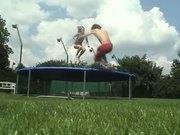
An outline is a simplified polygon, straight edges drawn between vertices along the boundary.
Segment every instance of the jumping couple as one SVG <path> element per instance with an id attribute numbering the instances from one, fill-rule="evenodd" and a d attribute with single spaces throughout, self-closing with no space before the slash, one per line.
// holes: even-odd
<path id="1" fill-rule="evenodd" d="M 88 45 L 89 48 L 89 46 L 87 36 L 92 35 L 93 35 L 98 39 L 101 44 L 102 45 L 98 46 L 96 53 L 95 51 L 95 56 L 94 58 L 95 62 L 99 62 L 99 63 L 104 65 L 108 65 L 108 60 L 107 62 L 106 54 L 112 51 L 113 47 L 113 44 L 111 42 L 107 31 L 101 28 L 102 27 L 98 24 L 93 24 L 91 28 L 91 31 L 89 33 L 85 33 L 85 28 L 82 26 L 78 26 L 77 29 L 78 27 L 78 32 L 73 38 L 75 39 L 74 48 L 77 49 L 76 57 L 78 58 L 78 61 L 82 55 L 86 50 L 84 46 L 82 46 L 82 43 L 85 38 Z"/>

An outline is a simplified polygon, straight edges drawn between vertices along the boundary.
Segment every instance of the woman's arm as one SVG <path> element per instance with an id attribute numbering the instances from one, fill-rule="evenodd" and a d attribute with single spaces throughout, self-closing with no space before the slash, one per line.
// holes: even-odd
<path id="1" fill-rule="evenodd" d="M 78 33 L 72 37 L 74 38 L 72 39 L 76 40 L 76 37 L 77 39 L 80 34 Z"/>

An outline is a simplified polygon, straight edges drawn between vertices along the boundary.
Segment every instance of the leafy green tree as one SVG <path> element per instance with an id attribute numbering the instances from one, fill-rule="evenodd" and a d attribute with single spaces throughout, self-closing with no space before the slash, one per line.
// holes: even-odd
<path id="1" fill-rule="evenodd" d="M 50 61 L 41 62 L 43 63 L 39 63 L 35 66 L 38 67 L 43 66 L 44 67 L 45 66 L 50 67 L 54 66 L 59 67 L 67 67 L 67 64 L 65 60 L 48 60 Z M 70 61 L 70 64 L 69 62 L 68 66 L 73 67 L 87 67 L 87 63 L 82 61 L 79 62 L 81 63 L 72 63 L 72 61 Z"/>
<path id="2" fill-rule="evenodd" d="M 180 61 L 176 59 L 174 60 L 173 61 L 171 68 L 171 72 L 170 73 L 173 78 L 176 79 L 180 80 Z"/>
<path id="3" fill-rule="evenodd" d="M 152 95 L 152 93 L 155 88 L 153 87 L 155 82 L 160 79 L 162 72 L 162 68 L 158 66 L 153 62 L 147 59 L 146 54 L 141 57 L 140 57 L 137 55 L 131 57 L 127 56 L 123 57 L 122 59 L 118 59 L 118 63 L 120 64 L 119 70 L 127 71 L 132 73 L 135 74 L 135 80 L 134 85 L 135 87 L 133 91 L 133 96 L 144 97 L 151 97 Z"/>
<path id="4" fill-rule="evenodd" d="M 167 76 L 163 76 L 160 80 L 155 83 L 155 88 L 156 88 L 153 93 L 153 97 L 164 98 L 180 98 L 180 86 L 178 82 L 176 81 L 171 77 L 169 76 L 171 75 L 165 75 Z"/>
<path id="5" fill-rule="evenodd" d="M 180 91 L 180 82 L 179 84 L 180 80 L 180 61 L 176 59 L 174 60 L 173 61 L 171 68 L 171 72 L 170 72 L 173 80 L 176 82 L 179 87 L 179 93 Z"/>
<path id="6" fill-rule="evenodd" d="M 7 68 L 9 69 L 1 70 L 0 71 L 0 81 L 5 81 L 12 82 L 16 82 L 16 73 L 13 69 Z"/>
<path id="7" fill-rule="evenodd" d="M 64 67 L 68 65 L 67 64 L 65 60 L 59 60 L 61 61 L 57 60 L 51 60 L 47 61 L 40 63 L 37 64 L 36 67 L 41 67 L 39 66 L 46 67 L 44 66 L 50 67 L 55 66 L 59 67 L 57 66 L 61 67 L 60 66 Z"/>
<path id="8" fill-rule="evenodd" d="M 10 63 L 8 59 L 9 58 L 9 54 L 13 53 L 12 49 L 6 44 L 9 42 L 9 38 L 10 34 L 5 26 L 6 26 L 6 21 L 1 18 L 1 15 L 0 17 L 0 70 L 3 70 L 9 68 L 9 65 Z"/>
<path id="9" fill-rule="evenodd" d="M 90 65 L 89 66 L 89 67 L 94 68 L 99 68 L 99 69 L 103 68 L 102 65 L 101 65 L 98 63 L 94 63 Z"/>
<path id="10" fill-rule="evenodd" d="M 9 68 L 10 60 L 9 62 L 9 58 L 8 60 L 10 54 L 13 53 L 12 49 L 8 46 L 9 38 L 10 34 L 7 29 L 6 26 L 6 22 L 3 18 L 2 19 L 0 14 L 0 16 L 0 81 L 6 81 L 15 82 L 16 76 L 16 75 L 15 71 Z"/>
<path id="11" fill-rule="evenodd" d="M 71 60 L 68 66 L 73 67 L 87 67 L 87 62 L 81 61 L 78 63 L 73 63 Z"/>
<path id="12" fill-rule="evenodd" d="M 170 74 L 172 78 L 171 78 L 173 83 L 171 84 L 174 84 L 175 87 L 172 88 L 173 91 L 176 91 L 176 95 L 173 97 L 178 97 L 176 96 L 180 97 L 180 61 L 176 59 L 174 60 L 173 61 L 173 62 L 171 66 L 171 70 Z"/>
<path id="13" fill-rule="evenodd" d="M 171 66 L 171 70 L 170 75 L 163 76 L 157 81 L 156 81 L 155 85 L 154 85 L 156 89 L 153 92 L 153 97 L 157 97 L 170 98 L 179 98 L 180 96 L 180 82 L 179 84 L 180 80 L 180 62 L 176 59 L 174 60 L 173 61 L 173 62 Z"/>

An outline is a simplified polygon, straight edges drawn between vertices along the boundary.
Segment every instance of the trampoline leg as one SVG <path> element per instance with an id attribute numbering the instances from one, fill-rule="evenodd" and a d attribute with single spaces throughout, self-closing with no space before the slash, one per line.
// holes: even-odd
<path id="1" fill-rule="evenodd" d="M 27 96 L 29 97 L 30 88 L 31 78 L 31 70 L 29 68 L 28 81 L 28 87 Z"/>
<path id="2" fill-rule="evenodd" d="M 131 88 L 131 77 L 129 77 L 129 100 L 131 100 L 132 89 Z"/>
<path id="3" fill-rule="evenodd" d="M 85 99 L 85 92 L 86 86 L 85 88 L 86 82 L 86 71 L 84 71 L 84 79 L 83 83 L 84 81 L 83 86 L 83 99 Z"/>
<path id="4" fill-rule="evenodd" d="M 15 93 L 13 94 L 17 94 L 18 93 L 19 83 L 19 73 L 17 73 L 16 85 L 15 89 Z"/>

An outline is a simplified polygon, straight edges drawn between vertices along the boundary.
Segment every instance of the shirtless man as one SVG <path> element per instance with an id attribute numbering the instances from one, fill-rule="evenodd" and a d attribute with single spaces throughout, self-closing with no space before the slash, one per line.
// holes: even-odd
<path id="1" fill-rule="evenodd" d="M 97 49 L 97 51 L 95 53 L 95 59 L 94 57 L 95 62 L 99 62 L 106 65 L 108 64 L 106 56 L 106 54 L 112 51 L 113 45 L 111 42 L 107 31 L 103 29 L 100 28 L 102 27 L 98 24 L 93 24 L 91 28 L 91 32 L 84 35 L 79 38 L 83 38 L 88 36 L 92 34 L 98 39 L 101 44 Z"/>

